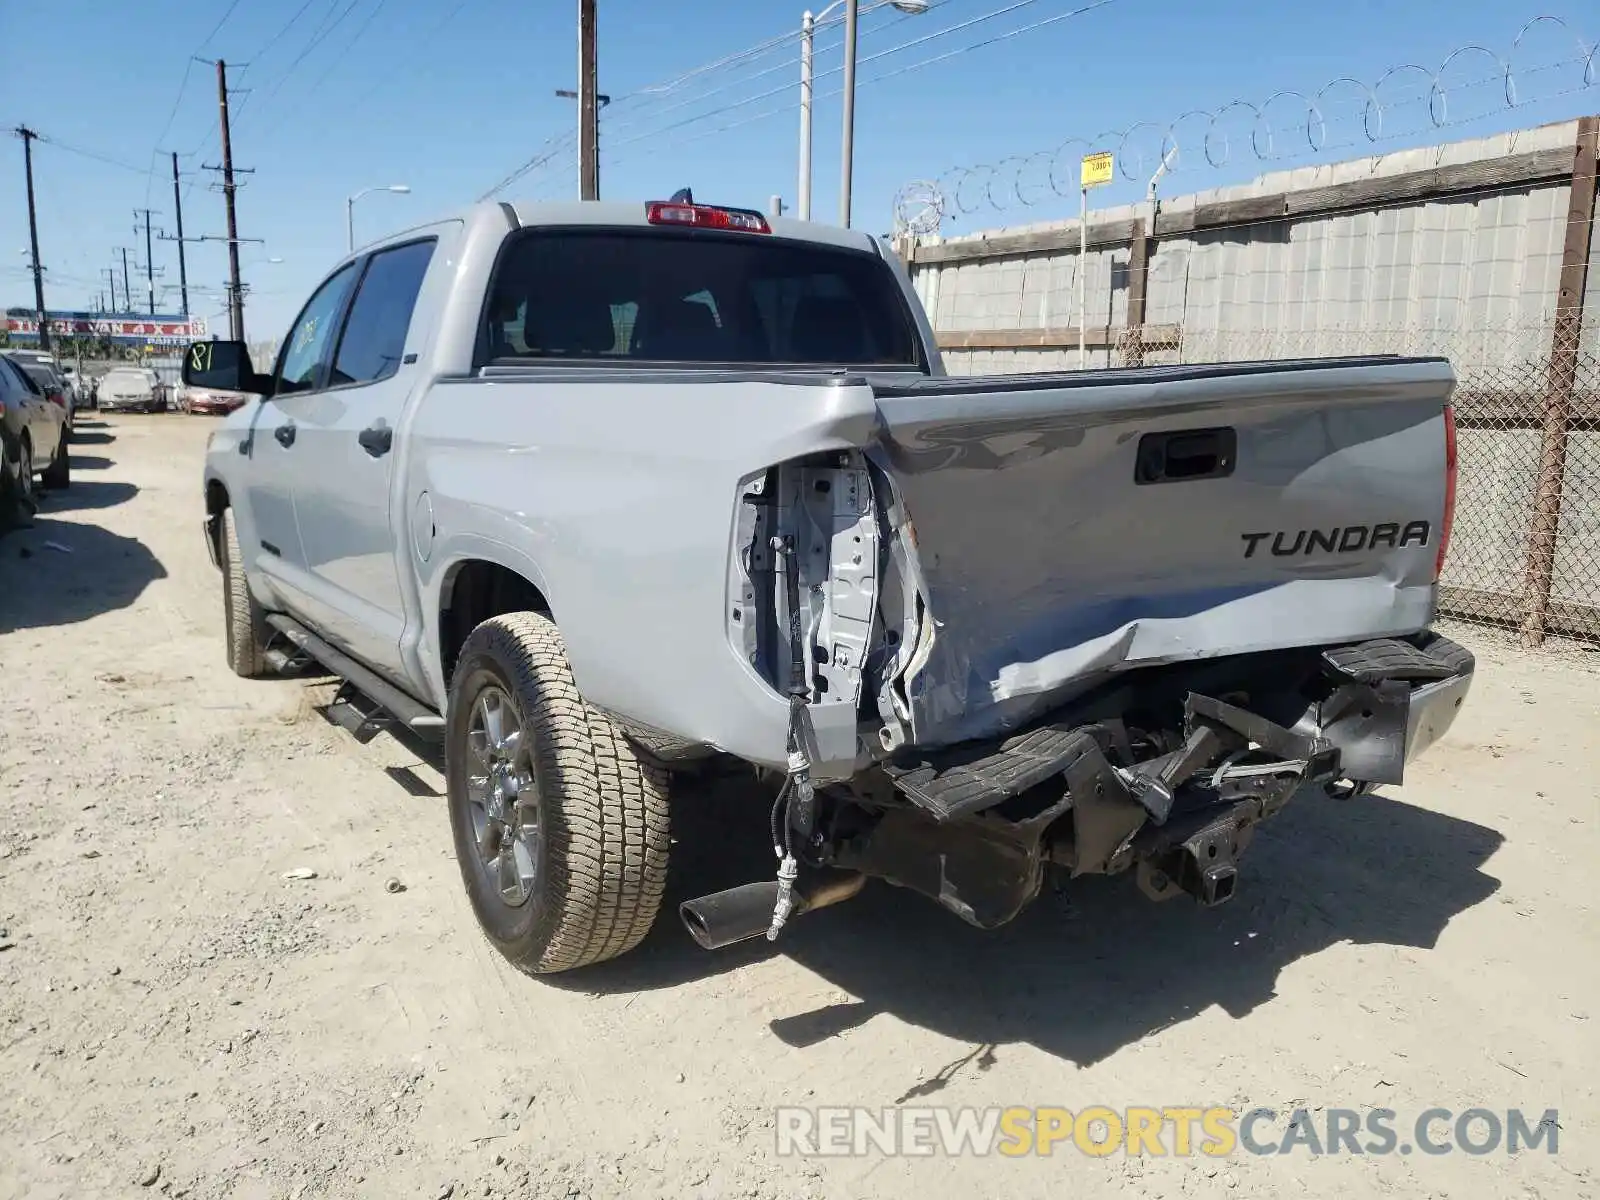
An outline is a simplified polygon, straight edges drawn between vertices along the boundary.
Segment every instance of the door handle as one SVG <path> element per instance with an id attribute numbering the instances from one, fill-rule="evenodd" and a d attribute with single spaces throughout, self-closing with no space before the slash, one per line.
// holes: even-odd
<path id="1" fill-rule="evenodd" d="M 287 448 L 293 445 L 296 435 L 296 425 L 291 421 L 274 428 L 274 437 L 283 447 Z"/>
<path id="2" fill-rule="evenodd" d="M 376 424 L 363 429 L 358 436 L 358 441 L 362 448 L 372 457 L 380 457 L 391 450 L 393 439 L 393 428 L 384 424 Z"/>

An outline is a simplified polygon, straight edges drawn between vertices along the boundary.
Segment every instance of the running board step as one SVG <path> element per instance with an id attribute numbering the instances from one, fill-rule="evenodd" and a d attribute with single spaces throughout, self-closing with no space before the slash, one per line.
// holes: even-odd
<path id="1" fill-rule="evenodd" d="M 393 718 L 383 709 L 375 704 L 347 682 L 342 684 L 335 698 L 325 711 L 329 720 L 343 728 L 360 744 L 368 744 L 393 723 Z"/>
<path id="2" fill-rule="evenodd" d="M 297 648 L 293 654 L 275 647 L 267 650 L 263 656 L 264 664 L 275 673 L 282 675 L 294 675 L 304 670 L 314 660 L 307 654 Z"/>
<path id="3" fill-rule="evenodd" d="M 295 620 L 283 614 L 270 614 L 267 622 L 281 633 L 299 650 L 318 661 L 333 674 L 346 681 L 395 721 L 418 733 L 435 734 L 443 728 L 443 719 L 384 680 L 371 670 L 330 645 Z M 346 729 L 345 720 L 353 718 L 353 714 L 335 715 L 333 710 L 340 709 L 346 691 L 343 687 L 329 713 Z M 364 707 L 357 710 L 363 714 L 362 726 L 372 719 L 372 711 Z"/>

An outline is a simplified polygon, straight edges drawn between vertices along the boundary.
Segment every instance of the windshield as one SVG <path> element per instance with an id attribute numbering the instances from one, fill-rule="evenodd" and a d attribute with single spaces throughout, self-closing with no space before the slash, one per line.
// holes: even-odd
<path id="1" fill-rule="evenodd" d="M 102 380 L 102 385 L 118 385 L 128 387 L 149 387 L 150 379 L 144 372 L 130 369 L 110 371 Z"/>
<path id="2" fill-rule="evenodd" d="M 28 376 L 41 386 L 54 387 L 57 383 L 56 376 L 51 368 L 42 364 L 25 360 L 13 360 Z"/>
<path id="3" fill-rule="evenodd" d="M 496 276 L 485 330 L 487 359 L 557 358 L 715 363 L 921 367 L 920 346 L 909 309 L 891 269 L 874 254 L 764 236 L 669 231 L 596 229 L 529 232 L 508 244 Z"/>

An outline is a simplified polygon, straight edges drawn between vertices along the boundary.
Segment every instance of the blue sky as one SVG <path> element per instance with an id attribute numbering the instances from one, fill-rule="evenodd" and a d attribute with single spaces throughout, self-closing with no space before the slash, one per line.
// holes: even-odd
<path id="1" fill-rule="evenodd" d="M 408 183 L 411 195 L 370 195 L 357 205 L 358 242 L 471 202 L 544 149 L 556 156 L 505 190 L 504 199 L 575 195 L 574 104 L 552 93 L 576 83 L 576 0 L 145 0 L 51 0 L 46 41 L 9 56 L 0 80 L 0 124 L 28 123 L 48 138 L 34 151 L 42 246 L 51 308 L 92 306 L 118 245 L 144 252 L 133 209 L 155 208 L 154 224 L 173 232 L 169 150 L 181 153 L 187 235 L 223 233 L 223 203 L 202 166 L 218 161 L 216 73 L 192 55 L 229 60 L 236 163 L 255 169 L 239 192 L 240 235 L 266 241 L 243 247 L 250 337 L 275 337 L 345 246 L 345 196 L 368 185 Z M 1092 0 L 934 0 L 930 12 L 909 17 L 886 6 L 863 16 L 856 134 L 855 225 L 887 232 L 899 186 L 961 165 L 1047 152 L 1068 140 L 1133 127 L 1118 183 L 1095 194 L 1097 205 L 1134 199 L 1160 156 L 1161 131 L 1182 114 L 1295 89 L 1310 96 L 1339 76 L 1375 84 L 1390 66 L 1411 61 L 1435 70 L 1454 47 L 1476 43 L 1508 58 L 1519 27 L 1538 14 L 1558 14 L 1591 46 L 1600 36 L 1600 10 L 1559 0 L 1348 0 L 1337 7 L 1217 0 L 1111 0 L 1072 16 Z M 599 0 L 600 86 L 616 100 L 602 118 L 602 193 L 608 198 L 656 199 L 689 184 L 700 199 L 763 207 L 774 192 L 794 204 L 797 160 L 797 31 L 803 0 L 690 5 Z M 1348 82 L 1327 92 L 1309 144 L 1304 102 L 1281 97 L 1259 124 L 1241 107 L 1215 125 L 1207 163 L 1204 117 L 1179 124 L 1182 155 L 1163 191 L 1173 195 L 1246 179 L 1268 169 L 1487 133 L 1600 110 L 1600 86 L 1586 89 L 1574 36 L 1547 22 L 1532 29 L 1514 58 L 1520 107 L 1506 109 L 1499 65 L 1476 50 L 1452 62 L 1430 123 L 1426 76 L 1402 71 L 1384 84 L 1377 143 L 1361 132 L 1365 94 Z M 838 199 L 841 29 L 831 21 L 818 32 L 813 215 L 832 221 Z M 30 305 L 21 143 L 9 138 L 0 171 L 0 301 Z M 1023 174 L 1028 208 L 1000 196 L 1007 210 L 957 213 L 943 227 L 953 233 L 1074 214 L 1078 199 L 1049 194 L 1047 153 Z M 191 309 L 209 318 L 221 310 L 227 259 L 220 243 L 190 247 Z M 154 262 L 176 284 L 175 245 L 157 241 Z M 774 39 L 777 45 L 707 72 L 695 69 Z M 981 179 L 963 192 L 963 206 L 983 208 Z M 1068 146 L 1057 167 L 1072 177 L 1079 148 Z M 1248 150 L 1252 128 L 1270 163 Z"/>

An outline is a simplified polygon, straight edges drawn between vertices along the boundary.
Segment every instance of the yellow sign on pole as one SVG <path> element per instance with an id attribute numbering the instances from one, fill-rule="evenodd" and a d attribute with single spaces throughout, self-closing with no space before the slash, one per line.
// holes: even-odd
<path id="1" fill-rule="evenodd" d="M 1081 187 L 1086 188 L 1105 184 L 1112 181 L 1114 170 L 1114 160 L 1112 152 L 1099 152 L 1082 157 L 1080 175 Z"/>

